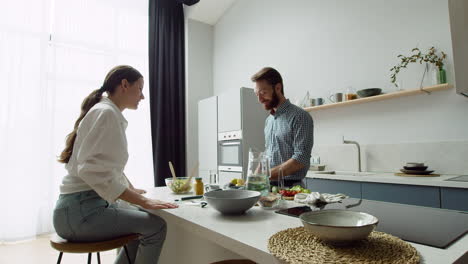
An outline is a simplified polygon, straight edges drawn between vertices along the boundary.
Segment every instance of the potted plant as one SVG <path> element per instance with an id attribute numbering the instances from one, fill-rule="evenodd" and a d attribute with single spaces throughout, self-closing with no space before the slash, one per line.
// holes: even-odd
<path id="1" fill-rule="evenodd" d="M 443 69 L 444 64 L 443 62 L 447 55 L 443 52 L 439 55 L 436 54 L 436 50 L 434 47 L 430 47 L 427 54 L 424 54 L 417 48 L 412 49 L 413 55 L 409 56 L 398 55 L 397 57 L 401 59 L 401 63 L 393 67 L 389 70 L 392 72 L 391 77 L 391 82 L 397 87 L 396 79 L 396 75 L 399 73 L 402 68 L 406 68 L 409 63 L 418 62 L 421 64 L 423 62 L 434 64 L 438 69 L 437 78 L 439 84 L 446 83 L 446 72 L 444 68 Z"/>

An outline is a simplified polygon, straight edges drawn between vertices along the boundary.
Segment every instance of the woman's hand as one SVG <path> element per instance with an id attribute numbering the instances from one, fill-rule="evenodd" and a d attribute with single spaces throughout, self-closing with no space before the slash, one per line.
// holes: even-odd
<path id="1" fill-rule="evenodd" d="M 146 209 L 167 209 L 178 208 L 178 205 L 176 204 L 171 203 L 153 199 L 147 199 L 142 205 L 143 208 Z"/>
<path id="2" fill-rule="evenodd" d="M 145 194 L 146 192 L 146 190 L 134 188 L 133 191 L 137 192 L 139 194 Z"/>
<path id="3" fill-rule="evenodd" d="M 135 189 L 131 188 L 127 188 L 118 198 L 119 198 L 130 203 L 141 206 L 145 209 L 165 209 L 178 208 L 177 204 L 170 203 L 158 200 L 151 199 L 144 196 L 138 193 Z M 142 191 L 144 190 L 139 190 Z"/>

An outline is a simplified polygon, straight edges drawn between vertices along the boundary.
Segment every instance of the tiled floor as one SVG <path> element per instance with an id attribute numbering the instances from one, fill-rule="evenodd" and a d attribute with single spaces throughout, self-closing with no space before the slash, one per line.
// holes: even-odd
<path id="1" fill-rule="evenodd" d="M 59 253 L 50 246 L 49 241 L 49 235 L 43 235 L 34 240 L 25 242 L 21 242 L 13 244 L 4 244 L 0 245 L 0 263 L 25 264 L 46 264 L 57 263 L 57 259 Z M 87 254 L 76 254 L 64 253 L 62 260 L 62 264 L 83 264 L 87 263 Z M 100 252 L 101 258 L 101 264 L 112 264 L 115 258 L 116 250 L 104 252 Z M 96 254 L 93 254 L 92 263 L 97 263 L 97 258 Z"/>

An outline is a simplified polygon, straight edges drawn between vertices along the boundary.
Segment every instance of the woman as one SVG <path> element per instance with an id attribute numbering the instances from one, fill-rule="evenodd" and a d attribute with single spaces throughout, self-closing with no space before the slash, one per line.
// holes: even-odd
<path id="1" fill-rule="evenodd" d="M 108 73 L 101 88 L 92 92 L 83 102 L 81 108 L 81 115 L 75 123 L 74 130 L 67 136 L 65 148 L 59 158 L 59 162 L 65 163 L 68 174 L 63 179 L 60 189 L 61 193 L 54 212 L 53 220 L 55 229 L 59 236 L 72 241 L 100 241 L 134 233 L 141 234 L 140 240 L 129 243 L 128 250 L 132 263 L 157 263 L 166 236 L 166 222 L 161 218 L 143 211 L 118 208 L 114 202 L 119 199 L 138 205 L 146 209 L 165 209 L 178 207 L 177 205 L 147 198 L 142 195 L 145 191 L 133 187 L 123 172 L 125 166 L 128 159 L 127 144 L 125 132 L 127 122 L 121 112 L 125 109 L 137 109 L 139 101 L 143 99 L 142 89 L 144 84 L 142 75 L 135 69 L 129 66 L 117 66 Z M 116 263 L 127 263 L 125 254 L 122 250 L 117 258 Z M 108 96 L 104 97 L 103 92 L 107 92 Z"/>

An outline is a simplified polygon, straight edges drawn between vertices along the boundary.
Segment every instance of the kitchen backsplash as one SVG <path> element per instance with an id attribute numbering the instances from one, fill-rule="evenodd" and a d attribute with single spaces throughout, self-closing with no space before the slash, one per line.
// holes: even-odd
<path id="1" fill-rule="evenodd" d="M 435 170 L 435 173 L 446 174 L 468 174 L 468 141 L 444 141 L 442 142 L 424 142 L 410 143 L 388 144 L 375 144 L 361 145 L 361 153 L 362 171 L 381 172 L 397 172 L 407 162 L 423 162 L 428 165 L 430 170 Z M 317 145 L 313 147 L 312 156 L 320 156 L 321 164 L 326 164 L 326 170 L 335 170 L 358 171 L 358 164 L 357 149 L 355 145 Z"/>

